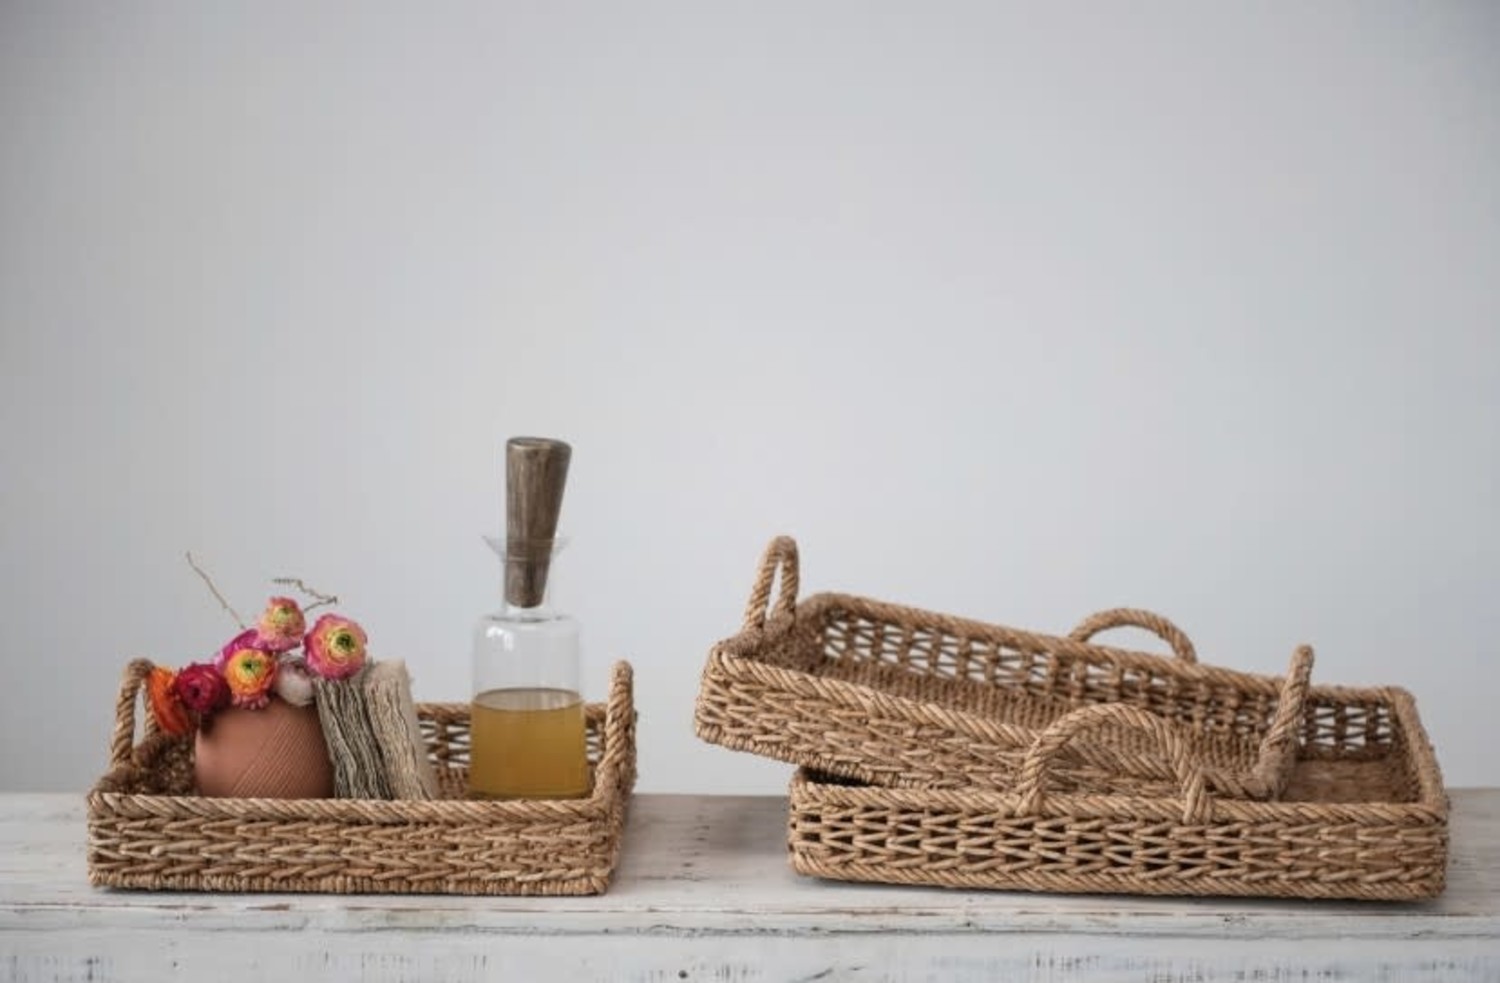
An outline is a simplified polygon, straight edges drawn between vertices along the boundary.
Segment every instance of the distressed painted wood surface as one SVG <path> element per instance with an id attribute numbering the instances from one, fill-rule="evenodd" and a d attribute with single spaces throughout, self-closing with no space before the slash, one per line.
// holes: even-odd
<path id="1" fill-rule="evenodd" d="M 1186 900 L 985 893 L 830 883 L 798 878 L 786 864 L 786 801 L 770 797 L 637 796 L 616 884 L 605 897 L 557 899 L 132 893 L 97 890 L 86 884 L 82 797 L 49 795 L 0 795 L 0 978 L 12 980 L 226 980 L 323 978 L 341 980 L 882 980 L 1066 980 L 1082 975 L 1105 980 L 1500 980 L 1500 790 L 1455 791 L 1449 890 L 1434 903 L 1404 905 L 1316 902 Z"/>

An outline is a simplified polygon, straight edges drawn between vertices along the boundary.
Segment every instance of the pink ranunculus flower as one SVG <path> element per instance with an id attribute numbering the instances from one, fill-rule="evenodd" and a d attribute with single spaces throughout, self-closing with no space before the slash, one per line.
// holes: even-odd
<path id="1" fill-rule="evenodd" d="M 323 614 L 304 638 L 305 656 L 309 669 L 315 674 L 326 679 L 342 679 L 353 675 L 362 667 L 366 659 L 367 635 L 355 621 L 333 614 Z"/>
<path id="2" fill-rule="evenodd" d="M 229 705 L 231 701 L 231 694 L 224 676 L 214 665 L 207 663 L 193 663 L 178 672 L 173 687 L 182 703 L 201 717 L 206 718 Z"/>
<path id="3" fill-rule="evenodd" d="M 266 650 L 279 653 L 288 651 L 299 646 L 306 631 L 306 623 L 303 611 L 295 600 L 285 597 L 271 597 L 257 624 L 257 637 Z"/>
<path id="4" fill-rule="evenodd" d="M 228 642 L 215 657 L 214 666 L 222 673 L 226 671 L 227 664 L 233 655 L 241 650 L 250 649 L 266 652 L 270 650 L 261 639 L 257 629 L 251 628 L 243 631 Z"/>

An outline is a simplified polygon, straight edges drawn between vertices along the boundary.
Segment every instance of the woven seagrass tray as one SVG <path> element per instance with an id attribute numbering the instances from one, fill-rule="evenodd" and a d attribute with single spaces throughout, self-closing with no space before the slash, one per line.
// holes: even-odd
<path id="1" fill-rule="evenodd" d="M 791 784 L 789 835 L 792 867 L 800 873 L 839 880 L 1029 891 L 1408 900 L 1432 898 L 1444 889 L 1448 847 L 1448 806 L 1438 766 L 1411 697 L 1400 689 L 1311 688 L 1300 728 L 1303 743 L 1280 802 L 1225 799 L 1209 793 L 1191 731 L 1131 706 L 1097 705 L 1078 709 L 1048 726 L 1028 752 L 1011 790 L 881 788 L 799 770 Z M 1151 737 L 1177 775 L 1173 785 L 1129 796 L 1086 789 L 1059 791 L 1054 782 L 1059 754 L 1080 735 L 1105 724 L 1130 726 Z"/>
<path id="2" fill-rule="evenodd" d="M 624 661 L 613 666 L 608 703 L 587 705 L 588 747 L 594 777 L 590 796 L 573 800 L 467 801 L 468 704 L 418 704 L 419 721 L 439 774 L 441 799 L 430 801 L 211 798 L 192 795 L 192 739 L 165 736 L 147 711 L 143 740 L 133 747 L 138 691 L 152 664 L 139 659 L 127 667 L 117 708 L 110 769 L 88 795 L 88 869 L 92 884 L 119 888 L 247 892 L 412 893 L 491 895 L 585 895 L 605 892 L 618 860 L 627 805 L 637 773 L 632 667 Z"/>
<path id="3" fill-rule="evenodd" d="M 1073 709 L 1089 704 L 1124 703 L 1190 727 L 1208 786 L 1219 794 L 1252 799 L 1275 798 L 1285 786 L 1293 763 L 1312 662 L 1310 648 L 1295 650 L 1286 677 L 1256 675 L 1198 664 L 1192 644 L 1176 625 L 1150 612 L 1116 609 L 1088 618 L 1064 639 L 843 594 L 820 593 L 798 601 L 799 565 L 795 541 L 779 536 L 765 550 L 740 633 L 712 647 L 704 668 L 695 711 L 695 732 L 706 741 L 876 785 L 901 788 L 1010 787 L 1037 733 Z M 1063 785 L 1125 792 L 1173 778 L 1154 743 L 1132 728 L 1106 724 L 1058 754 L 1058 781 Z M 1095 632 L 1123 625 L 1145 626 L 1171 643 L 1176 659 L 1092 645 Z M 780 589 L 774 609 L 770 609 L 771 587 L 779 571 Z"/>

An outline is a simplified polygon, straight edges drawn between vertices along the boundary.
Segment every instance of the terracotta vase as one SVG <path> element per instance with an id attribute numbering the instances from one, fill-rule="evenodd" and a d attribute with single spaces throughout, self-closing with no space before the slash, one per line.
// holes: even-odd
<path id="1" fill-rule="evenodd" d="M 315 706 L 295 707 L 275 697 L 266 707 L 256 710 L 230 708 L 216 714 L 207 728 L 200 728 L 195 745 L 195 775 L 198 793 L 205 796 L 221 797 L 298 798 L 324 798 L 333 796 L 333 770 Z"/>

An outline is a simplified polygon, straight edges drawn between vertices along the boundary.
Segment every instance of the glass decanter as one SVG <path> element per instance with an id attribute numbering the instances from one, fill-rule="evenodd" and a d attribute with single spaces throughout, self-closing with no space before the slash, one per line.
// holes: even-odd
<path id="1" fill-rule="evenodd" d="M 580 693 L 579 623 L 552 605 L 550 569 L 566 542 L 560 538 L 540 541 L 485 539 L 502 560 L 505 572 L 504 608 L 481 618 L 475 630 L 473 649 L 473 701 L 471 709 L 470 791 L 475 797 L 497 799 L 581 798 L 590 792 L 590 773 L 586 754 L 585 709 Z"/>

